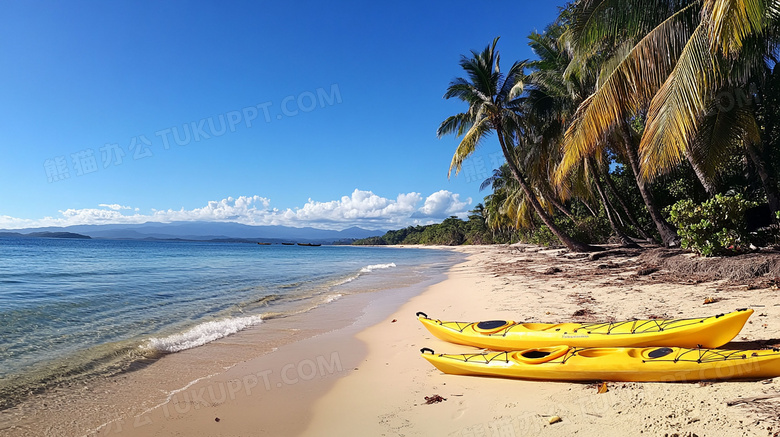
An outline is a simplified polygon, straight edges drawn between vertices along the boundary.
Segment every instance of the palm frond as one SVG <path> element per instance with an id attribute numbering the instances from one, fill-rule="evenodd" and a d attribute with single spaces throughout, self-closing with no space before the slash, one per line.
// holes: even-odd
<path id="1" fill-rule="evenodd" d="M 492 130 L 487 119 L 483 117 L 477 120 L 465 134 L 458 146 L 453 156 L 448 172 L 448 178 L 450 177 L 453 169 L 455 169 L 456 176 L 460 171 L 463 163 L 476 149 L 481 142 L 491 134 Z"/>
<path id="2" fill-rule="evenodd" d="M 752 109 L 746 106 L 738 107 L 732 107 L 723 104 L 716 99 L 712 99 L 709 103 L 689 152 L 698 163 L 708 179 L 715 180 L 720 170 L 719 166 L 737 149 L 747 144 L 761 144 L 760 131 Z M 735 91 L 731 89 L 723 92 Z"/>
<path id="3" fill-rule="evenodd" d="M 767 6 L 766 4 L 767 13 L 767 17 L 771 22 L 775 22 L 780 21 L 780 0 L 767 0 Z"/>
<path id="4" fill-rule="evenodd" d="M 472 102 L 479 97 L 477 90 L 463 78 L 456 78 L 449 86 L 443 97 L 446 99 L 457 98 L 465 102 Z"/>
<path id="5" fill-rule="evenodd" d="M 764 26 L 765 18 L 768 12 L 766 1 L 762 0 L 705 0 L 702 13 L 703 17 L 703 22 L 707 24 L 710 43 L 710 49 L 713 53 L 719 52 L 728 57 L 733 57 L 741 50 L 744 40 L 753 34 L 761 32 Z"/>
<path id="6" fill-rule="evenodd" d="M 504 80 L 498 92 L 499 96 L 503 96 L 508 106 L 522 94 L 525 85 L 523 79 L 525 66 L 526 68 L 527 61 L 520 61 L 513 64 L 508 71 Z"/>
<path id="7" fill-rule="evenodd" d="M 534 53 L 540 59 L 531 63 L 532 67 L 541 68 L 545 63 L 557 58 L 559 52 L 555 44 L 555 40 L 545 35 L 536 32 L 532 32 L 528 37 L 529 41 L 529 45 Z"/>
<path id="8" fill-rule="evenodd" d="M 637 111 L 649 102 L 670 74 L 681 51 L 692 32 L 692 14 L 698 12 L 694 6 L 690 6 L 675 13 L 650 32 L 625 54 L 622 59 L 594 93 L 582 102 L 565 136 L 564 143 L 564 156 L 556 172 L 555 180 L 559 185 L 573 166 L 594 150 L 599 141 L 603 139 L 614 126 L 626 119 L 628 115 Z"/>
<path id="9" fill-rule="evenodd" d="M 656 27 L 668 17 L 698 1 L 672 0 L 581 0 L 575 3 L 573 13 L 572 40 L 579 52 L 597 50 L 605 45 L 613 45 L 627 40 L 631 41 L 638 37 L 647 33 Z"/>
<path id="10" fill-rule="evenodd" d="M 498 41 L 500 37 L 496 37 L 491 44 L 486 47 L 481 53 L 472 50 L 472 57 L 462 56 L 460 63 L 461 66 L 467 74 L 473 86 L 485 96 L 490 95 L 492 91 L 497 89 L 501 76 L 500 72 L 494 71 L 498 60 L 496 58 L 497 54 L 496 47 Z"/>
<path id="11" fill-rule="evenodd" d="M 461 113 L 449 117 L 441 124 L 437 130 L 437 136 L 440 138 L 446 135 L 453 134 L 457 136 L 461 136 L 470 129 L 473 124 L 472 118 L 466 113 Z"/>
<path id="12" fill-rule="evenodd" d="M 703 24 L 696 29 L 683 50 L 674 69 L 652 101 L 648 111 L 646 127 L 639 149 L 641 176 L 647 181 L 661 173 L 671 169 L 684 159 L 686 151 L 695 136 L 699 119 L 704 111 L 706 102 L 711 98 L 713 88 L 718 84 L 717 63 L 709 49 L 707 34 L 708 30 Z"/>
<path id="13" fill-rule="evenodd" d="M 603 61 L 600 65 L 598 71 L 598 75 L 596 83 L 596 88 L 600 88 L 621 65 L 630 54 L 634 47 L 633 43 L 626 41 L 616 46 L 614 50 L 613 54 Z"/>

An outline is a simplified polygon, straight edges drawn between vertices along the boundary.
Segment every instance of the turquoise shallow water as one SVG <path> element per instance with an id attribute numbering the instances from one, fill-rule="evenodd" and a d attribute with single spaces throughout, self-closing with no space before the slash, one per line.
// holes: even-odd
<path id="1" fill-rule="evenodd" d="M 391 248 L 337 246 L 313 247 L 228 243 L 0 238 L 0 409 L 11 406 L 20 393 L 30 393 L 73 378 L 119 372 L 132 366 L 136 362 L 199 346 L 268 320 L 333 302 L 343 295 L 393 287 L 397 284 L 415 282 L 446 269 L 461 257 L 456 253 L 437 250 L 407 250 Z"/>

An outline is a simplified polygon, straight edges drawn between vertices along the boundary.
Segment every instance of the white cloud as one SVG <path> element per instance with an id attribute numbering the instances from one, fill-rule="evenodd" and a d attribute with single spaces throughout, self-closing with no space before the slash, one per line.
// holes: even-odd
<path id="1" fill-rule="evenodd" d="M 295 210 L 285 216 L 289 219 L 304 223 L 320 223 L 324 222 L 362 224 L 376 222 L 389 222 L 394 223 L 409 217 L 414 212 L 416 204 L 420 203 L 421 195 L 414 192 L 400 195 L 394 200 L 381 197 L 370 191 L 363 191 L 356 189 L 351 196 L 344 196 L 339 200 L 320 202 L 310 199 L 303 207 Z"/>
<path id="2" fill-rule="evenodd" d="M 98 206 L 106 208 L 117 211 L 122 210 L 127 210 L 132 209 L 132 207 L 120 205 L 118 204 L 99 204 Z"/>
<path id="3" fill-rule="evenodd" d="M 441 190 L 430 195 L 425 201 L 424 204 L 418 211 L 418 216 L 422 217 L 439 218 L 445 218 L 454 215 L 460 215 L 464 213 L 466 208 L 472 202 L 470 197 L 465 202 L 460 200 L 459 194 L 455 194 L 445 190 Z"/>
<path id="4" fill-rule="evenodd" d="M 337 200 L 325 201 L 308 200 L 303 206 L 281 210 L 271 207 L 270 199 L 256 195 L 250 196 L 229 197 L 218 201 L 209 201 L 205 206 L 192 209 L 171 209 L 163 210 L 153 209 L 145 215 L 136 208 L 115 204 L 100 204 L 98 208 L 70 209 L 59 211 L 60 216 L 33 220 L 0 215 L 0 228 L 11 229 L 51 226 L 65 226 L 89 224 L 137 224 L 148 222 L 202 221 L 233 222 L 251 225 L 279 225 L 299 227 L 313 227 L 327 229 L 342 229 L 353 226 L 365 227 L 374 229 L 397 228 L 415 224 L 425 224 L 435 222 L 454 214 L 464 218 L 472 199 L 461 201 L 459 195 L 445 190 L 438 191 L 425 198 L 419 192 L 401 193 L 394 199 L 382 197 L 372 192 L 356 189 L 348 196 L 344 196 Z"/>
<path id="5" fill-rule="evenodd" d="M 163 222 L 186 221 L 218 221 L 237 222 L 247 224 L 266 224 L 265 219 L 268 214 L 269 199 L 256 195 L 254 196 L 241 196 L 237 198 L 230 197 L 217 201 L 209 201 L 205 207 L 188 210 L 183 209 L 177 210 L 155 210 L 148 221 Z"/>
<path id="6" fill-rule="evenodd" d="M 22 228 L 31 227 L 46 226 L 44 225 L 39 225 L 39 221 L 35 220 L 27 219 L 22 219 L 4 215 L 0 217 L 0 229 L 18 229 Z"/>

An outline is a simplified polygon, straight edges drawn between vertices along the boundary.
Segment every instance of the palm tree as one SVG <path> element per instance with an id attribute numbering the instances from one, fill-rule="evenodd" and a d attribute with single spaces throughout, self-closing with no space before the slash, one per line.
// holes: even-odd
<path id="1" fill-rule="evenodd" d="M 542 143 L 547 143 L 547 147 L 542 148 L 548 158 L 543 173 L 548 182 L 554 172 L 554 166 L 561 158 L 560 147 L 566 128 L 582 100 L 593 90 L 596 80 L 590 69 L 569 70 L 573 63 L 573 52 L 567 48 L 566 32 L 568 17 L 567 10 L 563 10 L 557 21 L 547 27 L 543 34 L 533 33 L 529 36 L 529 45 L 540 59 L 531 63 L 533 71 L 530 75 L 531 83 L 527 97 L 528 114 L 535 118 L 533 125 L 542 127 Z M 593 198 L 594 186 L 613 231 L 627 247 L 638 247 L 634 241 L 627 235 L 618 222 L 616 209 L 614 209 L 600 180 L 600 171 L 593 156 L 581 160 L 578 170 L 569 172 L 566 185 L 558 184 L 566 193 L 581 198 L 585 197 Z M 604 142 L 604 149 L 608 145 Z"/>
<path id="2" fill-rule="evenodd" d="M 702 139 L 698 132 L 716 92 L 728 84 L 747 85 L 743 78 L 728 73 L 727 65 L 742 55 L 752 38 L 765 34 L 766 30 L 776 25 L 780 10 L 779 0 L 582 0 L 576 3 L 573 33 L 579 54 L 586 57 L 592 53 L 610 52 L 614 54 L 611 61 L 604 65 L 598 88 L 579 108 L 577 117 L 567 133 L 565 145 L 569 156 L 562 165 L 561 174 L 578 158 L 591 152 L 597 142 L 605 137 L 616 133 L 625 139 L 627 155 L 649 209 L 666 243 L 670 234 L 662 228 L 644 194 L 649 191 L 642 185 L 687 159 L 709 193 L 714 190 L 706 171 L 706 158 L 718 155 L 696 150 L 696 141 Z M 641 133 L 631 132 L 630 122 L 639 119 L 647 120 Z M 638 138 L 638 147 L 633 147 L 633 135 Z"/>
<path id="3" fill-rule="evenodd" d="M 504 164 L 498 169 L 493 169 L 493 174 L 480 184 L 480 190 L 484 190 L 488 187 L 492 189 L 491 201 L 496 207 L 495 211 L 504 217 L 495 217 L 497 223 L 504 225 L 509 222 L 509 228 L 516 229 L 524 228 L 529 229 L 537 225 L 534 220 L 535 213 L 532 208 L 519 184 L 513 175 L 508 165 Z M 548 214 L 552 215 L 556 207 L 553 203 L 549 202 L 547 197 L 541 195 L 537 193 L 537 198 L 540 204 Z"/>
<path id="4" fill-rule="evenodd" d="M 630 166 L 648 211 L 664 243 L 672 246 L 679 240 L 675 231 L 663 218 L 642 172 L 645 166 L 640 165 L 639 148 L 640 133 L 632 127 L 632 121 L 641 120 L 651 100 L 673 67 L 672 58 L 681 50 L 667 37 L 685 32 L 687 23 L 696 15 L 696 6 L 687 5 L 681 7 L 672 0 L 666 1 L 643 2 L 639 0 L 583 0 L 575 3 L 572 38 L 581 59 L 607 54 L 610 58 L 603 63 L 596 90 L 583 101 L 566 133 L 564 144 L 564 158 L 560 164 L 556 178 L 559 182 L 584 157 L 591 156 L 606 138 L 616 139 L 615 143 L 622 144 L 622 152 Z M 669 58 L 658 57 L 657 62 L 648 62 L 641 55 L 653 51 L 666 53 Z M 642 37 L 649 32 L 656 37 Z"/>
<path id="5" fill-rule="evenodd" d="M 469 104 L 468 111 L 448 117 L 438 128 L 437 133 L 440 138 L 451 133 L 463 137 L 457 148 L 450 165 L 449 175 L 454 168 L 457 174 L 464 160 L 473 154 L 480 142 L 495 132 L 505 158 L 513 176 L 519 184 L 528 202 L 541 220 L 568 249 L 580 252 L 596 250 L 595 248 L 572 238 L 557 226 L 550 215 L 542 207 L 524 172 L 518 166 L 518 161 L 514 151 L 514 136 L 523 131 L 523 121 L 520 114 L 524 84 L 525 62 L 515 62 L 505 74 L 500 71 L 500 57 L 496 47 L 499 38 L 495 38 L 492 44 L 488 46 L 480 53 L 472 51 L 472 57 L 463 56 L 459 64 L 467 74 L 468 78 L 456 78 L 449 86 L 444 96 L 446 99 L 457 98 Z"/>
<path id="6" fill-rule="evenodd" d="M 494 238 L 498 235 L 509 235 L 515 227 L 511 222 L 510 218 L 503 211 L 504 200 L 501 192 L 495 192 L 485 197 L 485 221 L 487 226 L 493 234 Z"/>
<path id="7" fill-rule="evenodd" d="M 480 191 L 491 187 L 492 193 L 486 197 L 488 208 L 488 223 L 491 228 L 500 231 L 505 231 L 513 229 L 530 228 L 534 226 L 533 214 L 518 183 L 506 164 L 497 169 L 493 169 L 493 174 L 480 184 Z M 550 211 L 549 205 L 543 205 L 549 213 Z"/>

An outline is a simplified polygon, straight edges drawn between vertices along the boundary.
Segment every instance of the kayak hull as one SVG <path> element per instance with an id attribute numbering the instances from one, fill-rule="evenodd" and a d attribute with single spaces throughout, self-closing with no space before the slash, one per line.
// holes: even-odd
<path id="1" fill-rule="evenodd" d="M 657 319 L 620 322 L 590 323 L 563 323 L 555 324 L 533 323 L 523 323 L 511 321 L 468 322 L 449 322 L 429 318 L 423 313 L 418 313 L 418 318 L 429 331 L 438 338 L 454 343 L 496 350 L 510 350 L 540 347 L 550 347 L 564 344 L 573 347 L 610 347 L 673 346 L 689 348 L 717 348 L 731 341 L 740 331 L 752 313 L 753 309 L 744 309 L 729 313 L 704 318 L 682 319 Z"/>
<path id="2" fill-rule="evenodd" d="M 485 376 L 546 381 L 573 381 L 672 382 L 720 380 L 757 380 L 780 376 L 780 352 L 776 350 L 738 350 L 671 348 L 577 348 L 560 346 L 549 348 L 538 348 L 515 351 L 474 354 L 445 354 L 423 353 L 423 357 L 441 371 L 448 374 Z"/>

